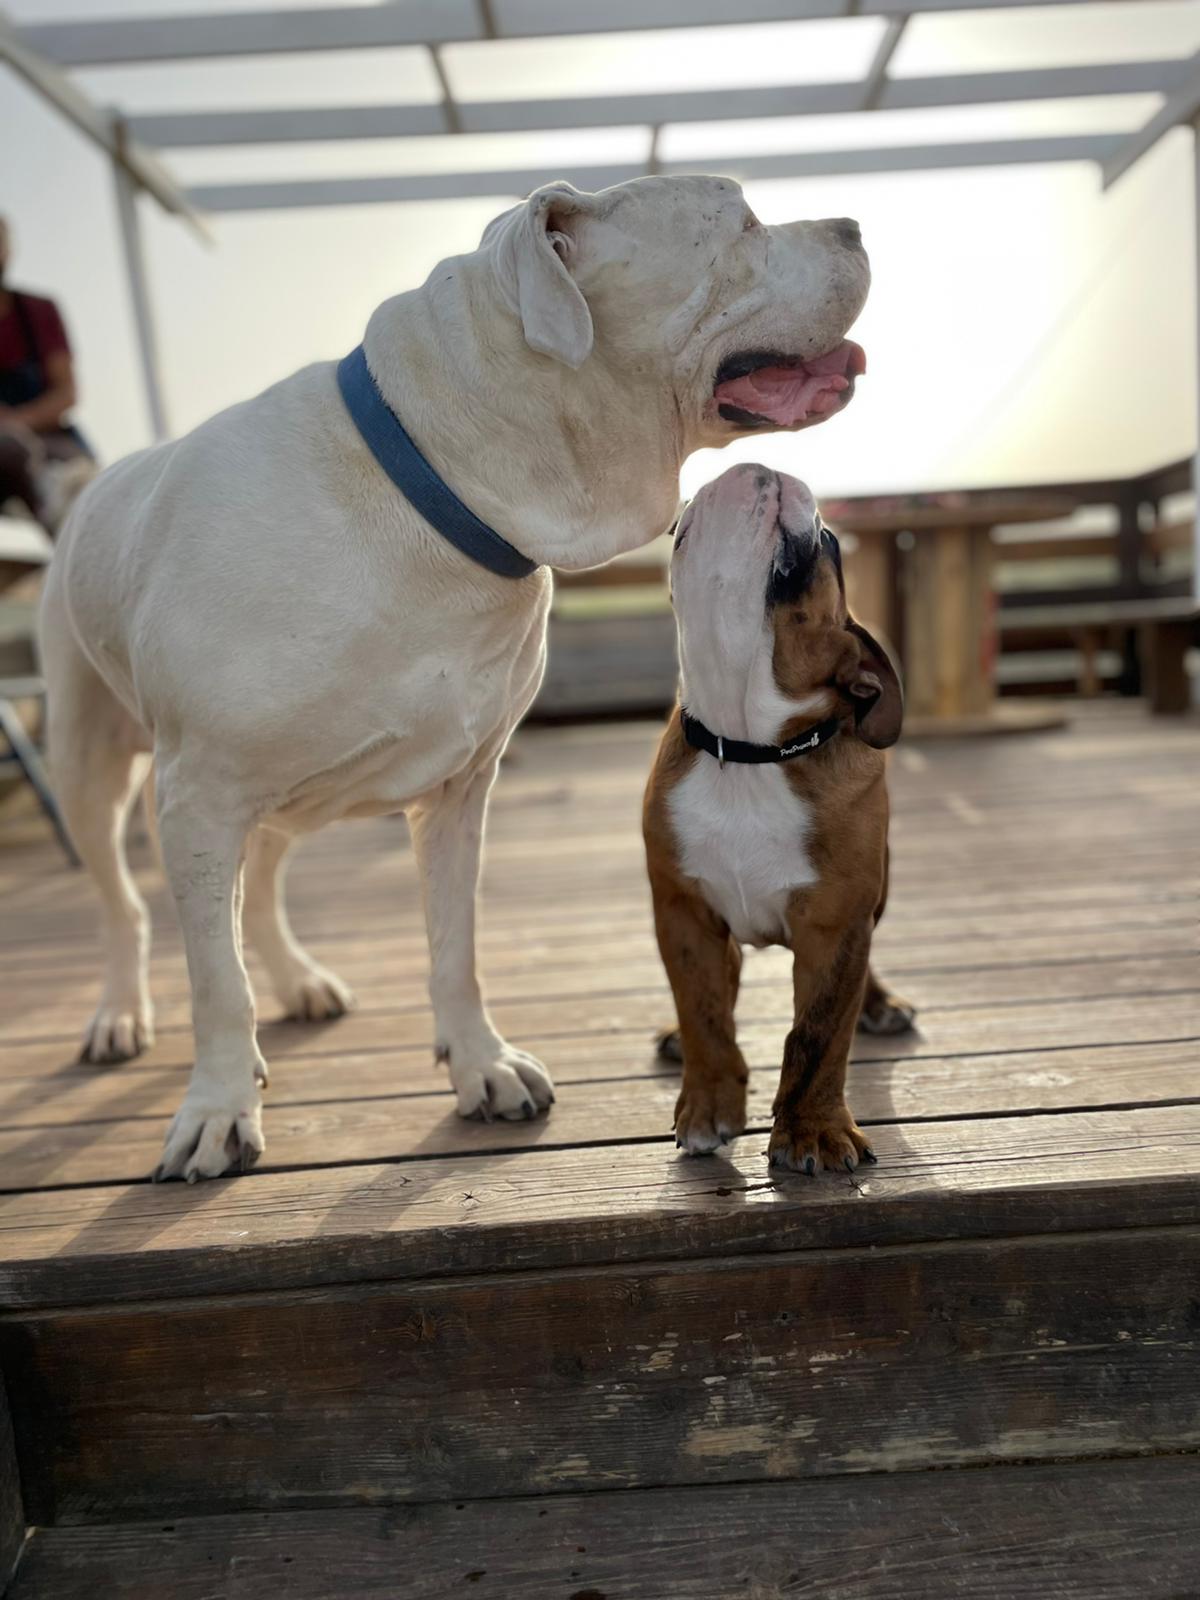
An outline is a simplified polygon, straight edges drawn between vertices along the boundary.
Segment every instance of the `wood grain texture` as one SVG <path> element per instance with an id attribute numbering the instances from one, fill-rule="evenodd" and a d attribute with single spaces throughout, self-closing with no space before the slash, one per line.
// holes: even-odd
<path id="1" fill-rule="evenodd" d="M 855 1059 L 852 1087 L 856 1103 L 869 1121 L 925 1119 L 1043 1109 L 1089 1109 L 1187 1099 L 1199 1092 L 1196 1064 L 1200 1041 L 1138 1043 L 1096 1040 L 1086 1046 L 938 1057 L 918 1048 L 911 1055 Z M 276 1164 L 295 1165 L 291 1123 L 304 1107 L 323 1106 L 353 1115 L 361 1103 L 392 1102 L 393 1136 L 382 1156 L 401 1157 L 439 1123 L 455 1149 L 468 1154 L 482 1146 L 479 1124 L 445 1121 L 450 1091 L 445 1072 L 431 1065 L 400 1069 L 385 1052 L 340 1057 L 335 1068 L 324 1058 L 288 1058 L 273 1075 L 266 1111 Z M 81 1066 L 47 1076 L 0 1081 L 0 1140 L 17 1152 L 24 1130 L 45 1129 L 49 1137 L 85 1137 L 87 1123 L 116 1124 L 123 1132 L 111 1141 L 100 1131 L 107 1148 L 138 1137 L 133 1121 L 168 1117 L 175 1109 L 187 1069 L 99 1071 Z M 678 1069 L 643 1050 L 564 1086 L 555 1113 L 538 1135 L 538 1147 L 662 1135 L 661 1106 L 677 1087 Z M 752 1056 L 752 1086 L 766 1093 L 778 1068 L 769 1037 Z M 37 1169 L 38 1185 L 55 1180 L 49 1147 L 46 1167 Z M 522 1131 L 516 1126 L 496 1131 L 520 1144 Z M 11 1167 L 0 1168 L 5 1185 L 23 1187 L 10 1179 Z M 658 1118 L 648 1130 L 642 1122 L 647 1113 Z"/>
<path id="2" fill-rule="evenodd" d="M 891 1060 L 919 1056 L 973 1055 L 1118 1042 L 1149 1043 L 1200 1037 L 1200 990 L 1169 988 L 1124 994 L 1105 992 L 1103 972 L 1092 975 L 1093 993 L 1061 1001 L 1052 991 L 1032 1000 L 959 1008 L 949 1004 L 924 1006 L 913 1037 L 855 1037 L 853 1060 Z M 558 1083 L 654 1071 L 653 1036 L 672 1019 L 666 993 L 551 1002 L 541 1012 L 529 1005 L 496 1006 L 493 1014 L 514 1039 L 548 1063 Z M 341 1073 L 340 1063 L 363 1055 L 384 1056 L 394 1063 L 398 1090 L 433 1089 L 446 1085 L 444 1071 L 434 1071 L 431 1022 L 424 1010 L 408 1014 L 354 1013 L 332 1024 L 270 1023 L 259 1029 L 259 1040 L 273 1071 L 285 1072 L 290 1061 L 325 1062 L 329 1072 Z M 150 1054 L 114 1069 L 97 1069 L 109 1075 L 119 1102 L 126 1084 L 140 1073 L 162 1073 L 186 1068 L 192 1059 L 191 1033 L 167 1029 Z M 743 1022 L 739 1035 L 748 1058 L 758 1065 L 777 1064 L 790 1019 L 773 993 L 763 1007 L 763 1020 Z M 77 1049 L 56 1043 L 13 1046 L 4 1052 L 23 1078 L 74 1073 Z M 348 1097 L 353 1097 L 353 1078 L 347 1081 Z M 1139 971 L 1137 982 L 1154 981 Z"/>
<path id="3" fill-rule="evenodd" d="M 600 1263 L 617 1263 L 1052 1231 L 1200 1222 L 1200 1107 L 1193 1106 L 891 1125 L 874 1132 L 880 1164 L 854 1176 L 826 1174 L 815 1180 L 768 1172 L 764 1139 L 744 1138 L 725 1155 L 702 1159 L 678 1156 L 668 1135 L 655 1144 L 536 1150 L 249 1175 L 197 1187 L 144 1184 L 0 1196 L 0 1304 L 15 1307 L 73 1305 Z"/>
<path id="4" fill-rule="evenodd" d="M 823 1483 L 738 1485 L 321 1512 L 229 1516 L 178 1522 L 60 1529 L 35 1534 L 10 1600 L 258 1600 L 460 1600 L 465 1594 L 501 1600 L 774 1600 L 973 1600 L 1129 1600 L 1184 1600 L 1195 1593 L 1200 1561 L 1200 1464 L 1194 1456 L 1063 1466 L 1000 1467 L 967 1473 L 868 1476 Z"/>
<path id="5" fill-rule="evenodd" d="M 0 1326 L 0 1352 L 8 1378 L 28 1516 L 36 1524 L 236 1510 L 766 1479 L 1200 1448 L 1200 1315 L 1182 1285 L 1200 1282 L 1200 1228 L 1171 1228 L 776 1255 L 754 1259 L 615 1267 L 11 1317 Z"/>
<path id="6" fill-rule="evenodd" d="M 0 1596 L 7 1594 L 6 1584 L 15 1570 L 24 1545 L 26 1527 L 17 1460 L 5 1385 L 0 1367 Z"/>
<path id="7" fill-rule="evenodd" d="M 671 1123 L 680 1078 L 667 1064 L 648 1061 L 637 1078 L 616 1061 L 613 1076 L 562 1086 L 553 1113 L 533 1133 L 525 1123 L 482 1124 L 458 1118 L 448 1085 L 437 1091 L 394 1093 L 406 1080 L 385 1057 L 355 1062 L 354 1099 L 343 1098 L 342 1063 L 296 1063 L 269 1092 L 264 1120 L 274 1170 L 347 1162 L 394 1161 L 528 1148 L 534 1142 L 539 1150 L 662 1140 Z M 873 1129 L 892 1123 L 1067 1108 L 1081 1110 L 1200 1101 L 1200 1039 L 1181 1043 L 1082 1048 L 1003 1055 L 858 1062 L 851 1071 L 850 1099 L 860 1125 Z M 158 1162 L 164 1123 L 173 1113 L 182 1088 L 182 1074 L 145 1073 L 97 1082 L 94 1074 L 46 1099 L 22 1097 L 9 1128 L 0 1128 L 0 1186 L 9 1192 L 47 1187 L 145 1179 Z M 747 1136 L 769 1133 L 780 1067 L 774 1062 L 750 1071 Z"/>

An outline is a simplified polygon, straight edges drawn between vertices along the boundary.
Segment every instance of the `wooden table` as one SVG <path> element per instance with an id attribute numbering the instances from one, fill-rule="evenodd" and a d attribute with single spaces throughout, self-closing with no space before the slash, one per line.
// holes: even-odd
<path id="1" fill-rule="evenodd" d="M 1031 730 L 1062 725 L 1061 713 L 997 705 L 995 683 L 996 633 L 993 569 L 996 547 L 991 536 L 995 526 L 1054 520 L 1070 514 L 1073 504 L 1066 499 L 982 493 L 881 504 L 878 498 L 832 502 L 824 507 L 826 518 L 839 534 L 854 534 L 858 543 L 845 562 L 850 609 L 867 625 L 877 627 L 898 650 L 905 670 L 906 726 L 912 732 L 963 733 Z M 913 535 L 906 549 L 899 537 Z"/>

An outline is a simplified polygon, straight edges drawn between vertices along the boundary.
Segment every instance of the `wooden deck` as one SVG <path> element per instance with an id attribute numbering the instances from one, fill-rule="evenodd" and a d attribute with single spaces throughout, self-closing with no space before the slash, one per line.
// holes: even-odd
<path id="1" fill-rule="evenodd" d="M 334 1025 L 280 1023 L 264 998 L 268 1156 L 250 1177 L 191 1188 L 147 1182 L 191 1052 L 181 944 L 147 845 L 134 851 L 155 918 L 158 1043 L 120 1069 L 81 1068 L 72 1059 L 97 989 L 96 919 L 86 881 L 68 871 L 33 813 L 0 818 L 0 1359 L 16 1443 L 7 1448 L 0 1391 L 0 1589 L 26 1523 L 34 1526 L 10 1593 L 16 1599 L 491 1595 L 586 1600 L 803 1596 L 852 1600 L 1200 1595 L 1197 1464 L 1200 1447 L 1200 1007 L 1196 939 L 1200 726 L 1111 705 L 1073 709 L 1066 733 L 902 746 L 893 763 L 893 885 L 876 965 L 921 1011 L 916 1037 L 857 1041 L 849 1097 L 881 1160 L 866 1176 L 768 1175 L 763 1150 L 790 998 L 786 964 L 775 952 L 750 958 L 739 1013 L 752 1073 L 752 1129 L 725 1158 L 681 1159 L 669 1134 L 676 1079 L 651 1054 L 651 1035 L 669 1016 L 641 864 L 638 799 L 656 730 L 649 723 L 523 733 L 492 807 L 481 961 L 503 1031 L 547 1060 L 560 1092 L 551 1116 L 531 1124 L 462 1124 L 431 1056 L 424 945 L 412 857 L 401 820 L 349 824 L 305 843 L 291 873 L 293 921 L 313 952 L 356 987 L 361 1009 Z"/>

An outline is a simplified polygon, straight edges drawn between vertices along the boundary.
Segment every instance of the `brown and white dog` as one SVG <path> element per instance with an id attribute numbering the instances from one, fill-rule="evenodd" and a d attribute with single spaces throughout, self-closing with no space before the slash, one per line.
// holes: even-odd
<path id="1" fill-rule="evenodd" d="M 911 1027 L 913 1011 L 876 981 L 868 968 L 872 933 L 886 899 L 888 810 L 884 750 L 898 739 L 902 717 L 901 685 L 881 646 L 848 614 L 838 546 L 804 483 L 755 465 L 741 465 L 707 485 L 684 511 L 677 529 L 670 573 L 681 669 L 680 702 L 662 739 L 645 795 L 644 830 L 658 941 L 675 999 L 680 1031 L 664 1039 L 665 1054 L 682 1054 L 683 1082 L 675 1113 L 677 1144 L 690 1154 L 709 1153 L 745 1129 L 747 1068 L 736 1039 L 734 1012 L 744 945 L 789 947 L 794 955 L 794 1023 L 787 1040 L 769 1147 L 770 1164 L 813 1174 L 822 1167 L 851 1169 L 874 1156 L 844 1101 L 849 1046 L 860 1015 L 875 1032 Z"/>

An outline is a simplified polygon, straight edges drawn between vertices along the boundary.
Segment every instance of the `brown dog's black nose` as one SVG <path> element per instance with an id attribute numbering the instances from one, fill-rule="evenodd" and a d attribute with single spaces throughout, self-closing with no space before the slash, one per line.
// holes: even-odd
<path id="1" fill-rule="evenodd" d="M 857 221 L 851 218 L 839 218 L 830 220 L 830 227 L 843 244 L 852 249 L 861 249 L 863 243 L 860 227 Z"/>

